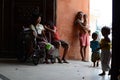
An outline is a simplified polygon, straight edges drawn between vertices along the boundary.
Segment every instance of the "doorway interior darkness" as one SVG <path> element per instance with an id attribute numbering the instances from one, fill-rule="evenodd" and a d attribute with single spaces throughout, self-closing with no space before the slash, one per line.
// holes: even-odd
<path id="1" fill-rule="evenodd" d="M 15 57 L 16 51 L 16 39 L 17 35 L 21 28 L 27 24 L 28 24 L 31 14 L 34 11 L 36 11 L 42 14 L 42 23 L 46 22 L 48 20 L 52 20 L 55 24 L 56 18 L 56 0 L 0 0 L 0 57 Z"/>

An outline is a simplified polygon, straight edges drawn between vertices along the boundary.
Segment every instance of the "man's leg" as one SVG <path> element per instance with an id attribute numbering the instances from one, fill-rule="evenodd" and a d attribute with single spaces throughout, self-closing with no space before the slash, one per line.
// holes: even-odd
<path id="1" fill-rule="evenodd" d="M 59 49 L 60 45 L 60 41 L 53 41 L 52 44 L 53 44 L 55 48 Z M 56 57 L 58 61 L 58 63 L 62 63 L 59 55 Z"/>
<path id="2" fill-rule="evenodd" d="M 62 59 L 64 63 L 68 63 L 65 58 L 68 52 L 69 44 L 68 46 L 68 42 L 67 44 L 66 42 L 61 40 L 61 45 L 64 49 L 64 50 L 63 54 Z"/>

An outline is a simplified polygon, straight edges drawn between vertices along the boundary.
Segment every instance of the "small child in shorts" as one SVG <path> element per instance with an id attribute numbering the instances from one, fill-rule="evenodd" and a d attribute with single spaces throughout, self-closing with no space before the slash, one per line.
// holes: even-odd
<path id="1" fill-rule="evenodd" d="M 91 60 L 93 63 L 93 67 L 96 67 L 94 66 L 98 67 L 99 65 L 100 55 L 100 51 L 97 49 L 100 48 L 100 45 L 98 41 L 97 42 L 98 34 L 94 32 L 92 35 L 92 39 L 94 40 L 90 41 L 90 47 L 92 51 Z"/>

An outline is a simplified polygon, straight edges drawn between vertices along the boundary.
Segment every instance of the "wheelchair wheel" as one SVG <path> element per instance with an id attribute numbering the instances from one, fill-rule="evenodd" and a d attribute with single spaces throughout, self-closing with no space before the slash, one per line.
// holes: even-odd
<path id="1" fill-rule="evenodd" d="M 40 55 L 39 53 L 40 58 L 40 62 L 42 65 L 45 61 L 46 56 L 46 52 L 45 48 L 41 49 L 40 50 Z"/>
<path id="2" fill-rule="evenodd" d="M 18 61 L 22 62 L 26 62 L 27 58 L 27 55 L 24 49 L 21 49 L 20 51 L 19 49 L 16 55 Z"/>
<path id="3" fill-rule="evenodd" d="M 39 64 L 43 64 L 45 60 L 45 58 L 40 58 L 39 62 L 41 63 Z"/>
<path id="4" fill-rule="evenodd" d="M 17 39 L 17 47 L 16 45 L 17 49 L 17 53 L 16 56 L 18 60 L 18 61 L 22 62 L 26 62 L 29 57 L 31 56 L 30 53 L 32 52 L 33 42 L 34 38 L 31 30 L 25 30 L 27 31 L 23 30 L 18 34 Z"/>
<path id="5" fill-rule="evenodd" d="M 34 53 L 32 55 L 32 60 L 34 65 L 37 65 L 39 62 L 40 58 L 39 53 L 39 49 L 35 49 Z"/>
<path id="6" fill-rule="evenodd" d="M 27 59 L 26 56 L 17 56 L 17 60 L 21 62 L 26 62 Z"/>
<path id="7" fill-rule="evenodd" d="M 32 59 L 34 65 L 38 65 L 39 61 L 39 57 L 35 56 L 33 56 Z"/>
<path id="8" fill-rule="evenodd" d="M 55 58 L 51 58 L 50 61 L 51 59 L 51 63 L 55 63 L 55 61 L 56 63 Z"/>

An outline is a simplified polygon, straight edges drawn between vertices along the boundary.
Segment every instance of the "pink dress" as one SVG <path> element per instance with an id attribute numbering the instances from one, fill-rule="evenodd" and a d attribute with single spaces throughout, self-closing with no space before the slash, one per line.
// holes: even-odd
<path id="1" fill-rule="evenodd" d="M 82 46 L 89 46 L 90 45 L 89 38 L 89 34 L 87 33 L 79 33 L 79 38 L 81 47 Z"/>

